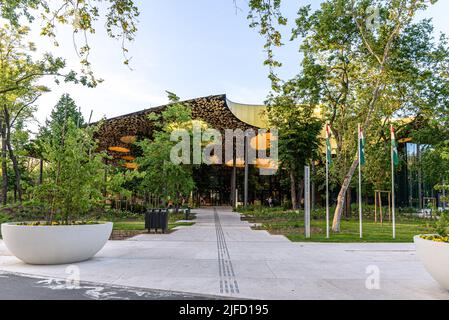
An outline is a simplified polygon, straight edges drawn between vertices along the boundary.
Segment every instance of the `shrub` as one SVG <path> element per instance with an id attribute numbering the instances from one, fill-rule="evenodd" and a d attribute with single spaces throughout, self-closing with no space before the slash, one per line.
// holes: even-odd
<path id="1" fill-rule="evenodd" d="M 440 219 L 436 222 L 435 226 L 435 230 L 438 235 L 442 237 L 449 237 L 449 214 L 447 213 L 443 213 L 440 217 Z"/>

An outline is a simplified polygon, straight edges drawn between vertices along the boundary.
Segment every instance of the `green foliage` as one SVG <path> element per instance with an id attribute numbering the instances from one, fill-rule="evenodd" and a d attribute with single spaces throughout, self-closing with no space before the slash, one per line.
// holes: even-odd
<path id="1" fill-rule="evenodd" d="M 268 101 L 268 117 L 270 126 L 275 127 L 279 130 L 279 140 L 278 144 L 280 161 L 283 167 L 297 171 L 303 169 L 304 165 L 308 164 L 310 160 L 316 160 L 318 157 L 318 150 L 320 146 L 319 134 L 322 128 L 323 124 L 314 114 L 315 106 L 303 104 L 298 105 L 305 102 L 302 98 L 304 93 L 301 79 L 295 79 L 286 83 L 282 88 L 282 94 L 271 96 Z"/>
<path id="2" fill-rule="evenodd" d="M 71 98 L 69 94 L 63 94 L 60 98 L 56 105 L 53 109 L 50 115 L 50 119 L 46 121 L 46 126 L 56 129 L 61 126 L 69 119 L 79 127 L 81 127 L 85 125 L 84 119 L 80 111 L 80 108 L 76 105 L 75 101 Z M 59 133 L 55 133 L 56 136 Z"/>
<path id="3" fill-rule="evenodd" d="M 277 30 L 276 26 L 285 26 L 287 23 L 287 19 L 282 14 L 280 10 L 281 4 L 281 0 L 250 0 L 249 3 L 250 11 L 247 18 L 251 21 L 250 26 L 252 28 L 257 28 L 260 35 L 266 39 L 264 46 L 265 51 L 267 55 L 264 61 L 264 65 L 269 67 L 269 78 L 271 81 L 273 90 L 278 91 L 281 89 L 279 84 L 280 80 L 276 74 L 275 69 L 283 65 L 275 58 L 274 52 L 274 48 L 282 46 L 282 34 Z"/>
<path id="4" fill-rule="evenodd" d="M 447 106 L 449 102 L 449 75 L 446 70 L 449 63 L 449 47 L 445 35 L 435 42 L 431 20 L 415 21 L 418 13 L 437 1 L 413 0 L 396 1 L 376 0 L 327 0 L 321 2 L 318 9 L 313 10 L 311 5 L 300 5 L 291 40 L 298 40 L 301 57 L 299 70 L 303 92 L 307 92 L 321 109 L 325 120 L 329 121 L 336 144 L 334 164 L 331 169 L 332 181 L 341 186 L 332 229 L 338 231 L 345 195 L 358 164 L 357 153 L 357 125 L 361 124 L 367 136 L 367 158 L 376 161 L 364 169 L 368 171 L 369 183 L 381 187 L 389 177 L 386 168 L 389 151 L 388 127 L 393 118 L 407 118 L 415 122 L 421 119 L 438 119 L 447 123 Z M 282 45 L 280 34 L 277 30 L 281 7 L 280 1 L 250 1 L 252 26 L 258 28 L 266 43 L 268 54 L 269 78 L 273 81 L 273 69 L 281 65 L 274 57 L 272 47 Z M 371 27 L 369 10 L 373 7 L 379 8 L 379 25 Z M 277 78 L 273 89 L 279 92 L 281 87 Z M 402 130 L 397 130 L 399 137 Z"/>
<path id="5" fill-rule="evenodd" d="M 449 164 L 447 160 L 443 158 L 443 153 L 446 148 L 440 145 L 436 145 L 438 146 L 428 148 L 423 151 L 421 155 L 421 160 L 419 164 L 422 170 L 423 182 L 433 188 L 437 188 L 446 180 L 447 182 L 449 175 Z"/>
<path id="6" fill-rule="evenodd" d="M 80 57 L 81 63 L 85 68 L 84 73 L 89 76 L 93 86 L 99 81 L 94 78 L 90 68 L 89 55 L 91 48 L 88 42 L 88 34 L 94 34 L 96 31 L 94 25 L 100 18 L 104 18 L 104 25 L 109 37 L 120 40 L 124 57 L 124 64 L 129 65 L 129 59 L 127 53 L 126 42 L 133 40 L 137 31 L 137 19 L 139 12 L 133 0 L 107 0 L 108 5 L 106 11 L 102 13 L 100 6 L 101 0 L 87 1 L 80 1 L 60 0 L 56 1 L 40 0 L 16 0 L 14 1 L 0 1 L 0 13 L 1 17 L 8 20 L 15 28 L 20 29 L 23 22 L 33 23 L 36 18 L 38 18 L 41 26 L 41 35 L 49 37 L 54 40 L 55 47 L 59 45 L 57 39 L 57 28 L 66 25 L 70 26 L 75 34 L 79 33 L 83 34 L 84 41 L 75 45 L 77 52 Z"/>
<path id="7" fill-rule="evenodd" d="M 319 136 L 323 126 L 323 122 L 318 119 L 314 113 L 315 106 L 307 103 L 311 101 L 307 91 L 306 80 L 299 76 L 298 77 L 282 85 L 281 92 L 270 96 L 267 102 L 267 112 L 270 128 L 278 128 L 278 147 L 280 167 L 288 171 L 289 175 L 291 191 L 292 195 L 296 193 L 297 178 L 303 175 L 305 165 L 309 165 L 313 161 L 319 159 L 319 148 L 321 143 Z M 292 206 L 296 208 L 298 204 L 292 196 Z"/>
<path id="8" fill-rule="evenodd" d="M 440 197 L 440 201 L 448 202 L 449 187 L 447 184 L 449 176 L 449 139 L 433 147 L 426 149 L 422 154 L 421 159 L 421 166 L 425 182 L 428 183 L 432 186 L 438 191 L 447 193 L 445 195 Z"/>
<path id="9" fill-rule="evenodd" d="M 5 223 L 10 221 L 10 217 L 7 215 L 3 213 L 0 213 L 0 224 Z"/>
<path id="10" fill-rule="evenodd" d="M 443 213 L 439 218 L 435 225 L 435 230 L 438 235 L 442 237 L 449 237 L 449 214 L 447 213 Z"/>
<path id="11" fill-rule="evenodd" d="M 113 222 L 117 221 L 126 220 L 140 220 L 144 219 L 142 213 L 135 213 L 130 211 L 113 209 L 108 209 L 103 212 L 102 211 L 101 217 L 102 219 L 106 219 Z"/>
<path id="12" fill-rule="evenodd" d="M 147 140 L 137 143 L 142 150 L 143 156 L 136 158 L 139 165 L 139 170 L 142 174 L 142 180 L 140 188 L 150 193 L 162 195 L 166 201 L 172 201 L 178 205 L 182 196 L 188 197 L 195 186 L 192 175 L 192 169 L 189 165 L 172 163 L 170 159 L 171 150 L 175 146 L 177 142 L 171 140 L 171 134 L 174 130 L 185 129 L 191 133 L 192 127 L 191 111 L 189 107 L 178 102 L 176 95 L 169 93 L 169 97 L 173 99 L 171 105 L 159 115 L 154 113 L 149 115 L 149 120 L 154 121 L 158 131 L 154 132 L 152 140 Z"/>
<path id="13" fill-rule="evenodd" d="M 33 43 L 25 42 L 25 38 L 29 33 L 29 28 L 25 27 L 21 27 L 17 29 L 12 28 L 7 24 L 0 29 L 0 57 L 2 64 L 0 71 L 0 96 L 5 98 L 10 101 L 14 101 L 19 97 L 30 97 L 30 93 L 37 94 L 48 91 L 48 88 L 36 83 L 36 81 L 46 75 L 58 75 L 60 70 L 65 67 L 65 62 L 60 58 L 55 58 L 50 54 L 45 54 L 42 59 L 33 61 L 31 54 L 36 51 Z M 65 80 L 69 80 L 68 76 Z"/>
<path id="14" fill-rule="evenodd" d="M 304 235 L 304 216 L 303 211 L 282 210 L 282 208 L 247 207 L 238 209 L 245 214 L 245 220 L 255 223 L 261 223 L 263 228 L 274 234 L 279 234 L 284 235 L 292 241 L 298 242 L 310 241 L 315 242 L 354 243 L 361 242 L 375 243 L 396 242 L 405 242 L 409 243 L 413 242 L 413 237 L 418 234 L 426 234 L 432 231 L 432 225 L 425 219 L 421 219 L 407 215 L 398 215 L 396 223 L 396 241 L 392 237 L 392 226 L 390 222 L 385 221 L 382 225 L 373 221 L 373 217 L 366 217 L 363 225 L 364 229 L 364 238 L 360 240 L 359 229 L 359 223 L 358 219 L 342 219 L 342 231 L 339 233 L 331 233 L 330 239 L 326 239 L 326 230 L 325 209 L 317 209 L 312 212 L 311 226 L 312 230 L 312 235 L 311 239 L 306 239 Z"/>
<path id="15" fill-rule="evenodd" d="M 45 126 L 40 129 L 39 136 L 37 142 L 41 141 L 47 137 L 47 141 L 50 136 L 62 138 L 64 128 L 64 124 L 70 120 L 72 122 L 78 127 L 84 126 L 84 119 L 81 113 L 79 108 L 69 94 L 63 94 L 57 103 L 54 107 L 50 115 L 50 119 L 46 120 Z"/>
<path id="16" fill-rule="evenodd" d="M 103 162 L 104 154 L 94 152 L 98 146 L 93 138 L 95 127 L 78 128 L 72 120 L 68 119 L 62 126 L 61 130 L 62 136 L 50 135 L 43 137 L 42 146 L 43 157 L 47 160 L 45 168 L 45 180 L 43 184 L 33 188 L 34 197 L 42 206 L 44 210 L 48 211 L 47 220 L 52 221 L 56 218 L 67 222 L 87 215 L 92 208 L 100 204 L 103 199 L 101 191 L 104 184 L 104 172 L 105 166 Z"/>

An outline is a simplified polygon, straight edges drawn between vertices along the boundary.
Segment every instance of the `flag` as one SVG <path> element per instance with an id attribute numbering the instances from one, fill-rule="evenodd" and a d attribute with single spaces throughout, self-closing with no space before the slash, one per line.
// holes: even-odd
<path id="1" fill-rule="evenodd" d="M 326 155 L 328 163 L 330 166 L 332 163 L 332 151 L 330 139 L 331 137 L 330 125 L 328 124 L 326 124 Z"/>
<path id="2" fill-rule="evenodd" d="M 365 165 L 366 162 L 365 157 L 365 137 L 362 129 L 360 125 L 359 127 L 359 149 L 360 147 L 359 154 L 359 162 L 361 166 Z"/>
<path id="3" fill-rule="evenodd" d="M 395 166 L 399 165 L 399 161 L 398 148 L 396 139 L 395 135 L 395 131 L 393 125 L 391 125 L 391 141 L 392 155 L 392 159 L 393 163 Z"/>

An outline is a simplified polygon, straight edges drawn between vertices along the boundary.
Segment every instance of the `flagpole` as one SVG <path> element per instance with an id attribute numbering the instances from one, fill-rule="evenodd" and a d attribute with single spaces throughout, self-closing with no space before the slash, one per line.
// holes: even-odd
<path id="1" fill-rule="evenodd" d="M 391 188 L 392 206 L 392 221 L 393 235 L 393 239 L 396 239 L 396 231 L 395 210 L 395 184 L 394 165 L 395 167 L 394 158 L 393 142 L 392 140 L 391 147 L 391 178 L 392 184 Z M 391 139 L 393 139 L 393 126 L 392 124 L 390 128 L 391 134 Z"/>
<path id="2" fill-rule="evenodd" d="M 359 170 L 359 193 L 358 197 L 359 203 L 359 222 L 360 236 L 361 240 L 363 237 L 363 233 L 362 220 L 363 218 L 362 213 L 362 183 L 361 178 L 362 180 L 361 169 L 361 126 L 362 125 L 358 124 L 358 150 Z"/>
<path id="3" fill-rule="evenodd" d="M 329 213 L 329 162 L 327 146 L 326 147 L 326 238 L 328 239 L 330 238 Z M 327 123 L 326 128 L 327 139 L 330 139 L 329 134 L 329 126 Z"/>

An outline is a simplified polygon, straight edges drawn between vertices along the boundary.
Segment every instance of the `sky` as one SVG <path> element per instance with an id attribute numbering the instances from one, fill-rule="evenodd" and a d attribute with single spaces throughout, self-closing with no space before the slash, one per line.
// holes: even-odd
<path id="1" fill-rule="evenodd" d="M 267 69 L 263 65 L 265 54 L 263 47 L 264 42 L 257 31 L 248 27 L 246 0 L 237 0 L 238 9 L 234 7 L 233 0 L 196 0 L 192 1 L 178 0 L 135 0 L 141 12 L 138 26 L 139 30 L 134 42 L 128 45 L 131 58 L 131 70 L 123 64 L 123 58 L 119 43 L 107 37 L 101 21 L 97 24 L 97 33 L 89 38 L 92 49 L 90 57 L 96 76 L 105 80 L 98 87 L 91 89 L 76 85 L 63 83 L 57 86 L 50 77 L 40 81 L 51 88 L 51 92 L 44 94 L 37 102 L 38 110 L 35 116 L 38 122 L 43 123 L 62 94 L 69 93 L 81 109 L 87 120 L 92 110 L 92 121 L 98 120 L 105 116 L 108 118 L 167 103 L 166 90 L 176 93 L 182 100 L 217 94 L 226 94 L 229 99 L 235 102 L 251 104 L 262 104 L 270 90 L 270 83 L 267 77 Z M 69 68 L 80 70 L 79 61 L 74 48 L 71 33 L 68 27 L 58 28 L 57 36 L 61 46 L 55 48 L 50 40 L 39 36 L 39 22 L 33 25 L 32 40 L 41 52 L 49 51 L 66 59 Z M 299 42 L 290 43 L 285 39 L 286 45 L 275 52 L 284 65 L 280 71 L 281 78 L 287 79 L 297 74 L 301 57 L 298 52 Z M 436 31 L 449 34 L 449 23 L 446 18 L 449 8 L 449 0 L 442 0 L 424 13 L 419 14 L 419 18 L 433 18 Z M 282 11 L 289 20 L 289 26 L 282 30 L 286 34 L 291 28 L 299 5 L 311 4 L 316 9 L 321 1 L 315 0 L 283 0 Z M 37 127 L 36 123 L 30 127 Z"/>

